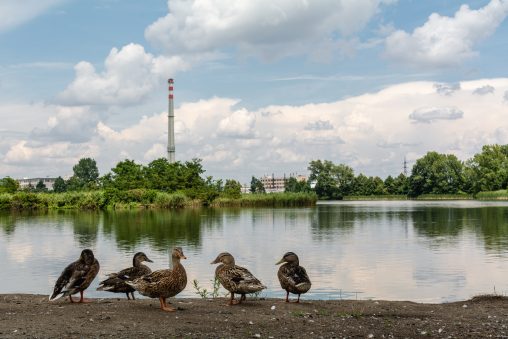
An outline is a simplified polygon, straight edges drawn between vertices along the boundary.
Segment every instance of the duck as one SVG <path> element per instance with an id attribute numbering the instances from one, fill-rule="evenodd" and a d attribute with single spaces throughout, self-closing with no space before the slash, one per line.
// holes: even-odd
<path id="1" fill-rule="evenodd" d="M 311 287 L 311 282 L 304 267 L 299 265 L 299 257 L 293 252 L 288 252 L 283 255 L 282 259 L 277 262 L 276 265 L 283 264 L 279 268 L 277 275 L 281 286 L 286 292 L 286 302 L 289 302 L 289 293 L 298 294 L 297 304 L 300 300 L 300 295 L 306 293 Z"/>
<path id="2" fill-rule="evenodd" d="M 126 281 L 131 281 L 135 279 L 151 273 L 151 268 L 141 263 L 146 262 L 154 262 L 148 258 L 144 252 L 137 252 L 133 257 L 133 263 L 132 267 L 126 268 L 116 273 L 109 274 L 107 279 L 104 280 L 99 283 L 98 291 L 106 291 L 116 293 L 125 293 L 128 300 L 134 300 L 135 300 L 134 293 L 135 289 L 132 287 L 126 284 Z"/>
<path id="3" fill-rule="evenodd" d="M 215 269 L 215 276 L 224 288 L 229 291 L 231 295 L 230 298 L 229 305 L 241 304 L 242 301 L 246 300 L 246 294 L 255 293 L 267 288 L 250 272 L 250 271 L 243 267 L 235 265 L 235 259 L 229 252 L 221 252 L 211 264 L 215 264 L 222 263 Z M 242 295 L 239 300 L 235 300 L 235 293 Z"/>
<path id="4" fill-rule="evenodd" d="M 80 299 L 77 303 L 85 303 L 90 301 L 84 299 L 83 293 L 87 289 L 98 273 L 100 268 L 99 262 L 95 257 L 92 250 L 88 249 L 84 249 L 81 253 L 79 259 L 68 265 L 63 271 L 55 284 L 53 292 L 49 298 L 50 302 L 59 298 L 68 296 L 71 303 L 75 302 L 71 296 L 80 292 Z"/>
<path id="5" fill-rule="evenodd" d="M 152 298 L 158 298 L 160 302 L 161 311 L 172 312 L 177 310 L 166 303 L 167 298 L 173 297 L 183 291 L 187 283 L 187 277 L 185 269 L 179 260 L 188 258 L 186 258 L 181 247 L 176 247 L 171 251 L 172 261 L 172 269 L 158 270 L 131 281 L 126 281 L 126 283 L 143 295 Z"/>

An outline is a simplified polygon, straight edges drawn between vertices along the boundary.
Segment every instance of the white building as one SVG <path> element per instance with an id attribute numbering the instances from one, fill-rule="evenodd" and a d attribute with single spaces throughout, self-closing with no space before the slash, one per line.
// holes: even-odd
<path id="1" fill-rule="evenodd" d="M 267 176 L 265 175 L 259 179 L 263 185 L 267 193 L 282 192 L 284 192 L 285 188 L 285 184 L 288 179 L 292 177 L 296 178 L 299 181 L 303 181 L 307 180 L 307 177 L 302 175 L 291 175 L 288 177 L 284 176 L 284 177 Z"/>
<path id="2" fill-rule="evenodd" d="M 30 187 L 35 188 L 38 182 L 42 180 L 42 181 L 48 190 L 53 190 L 53 186 L 55 181 L 57 178 L 51 178 L 47 177 L 45 178 L 29 178 L 17 179 L 18 182 L 21 190 L 26 189 Z"/>

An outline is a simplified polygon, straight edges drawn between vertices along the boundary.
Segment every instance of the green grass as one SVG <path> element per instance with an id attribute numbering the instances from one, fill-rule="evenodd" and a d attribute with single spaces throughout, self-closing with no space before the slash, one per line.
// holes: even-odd
<path id="1" fill-rule="evenodd" d="M 317 200 L 317 195 L 314 193 L 285 193 L 253 194 L 244 194 L 239 198 L 217 198 L 212 202 L 211 206 L 218 207 L 291 207 L 312 206 L 316 204 Z"/>
<path id="2" fill-rule="evenodd" d="M 474 198 L 473 196 L 468 194 L 463 193 L 461 194 L 423 194 L 417 197 L 416 200 L 431 200 L 435 201 L 446 200 L 473 200 Z"/>
<path id="3" fill-rule="evenodd" d="M 408 200 L 408 199 L 407 195 L 352 195 L 350 196 L 344 196 L 343 200 L 348 201 L 363 201 L 382 200 Z"/>
<path id="4" fill-rule="evenodd" d="M 50 210 L 69 209 L 92 210 L 110 210 L 151 208 L 174 209 L 188 207 L 198 207 L 203 206 L 204 202 L 196 199 L 191 199 L 185 194 L 181 192 L 170 193 L 145 189 L 137 189 L 128 191 L 110 190 L 103 190 L 80 192 L 50 193 L 17 192 L 13 194 L 5 193 L 0 194 L 0 210 Z M 246 194 L 238 198 L 219 198 L 213 201 L 211 205 L 218 207 L 254 207 L 258 206 L 269 207 L 287 207 L 310 206 L 315 205 L 318 197 L 313 193 L 274 193 L 272 194 Z"/>
<path id="5" fill-rule="evenodd" d="M 476 199 L 479 200 L 508 200 L 508 190 L 500 190 L 496 191 L 491 191 L 481 192 L 476 195 Z"/>

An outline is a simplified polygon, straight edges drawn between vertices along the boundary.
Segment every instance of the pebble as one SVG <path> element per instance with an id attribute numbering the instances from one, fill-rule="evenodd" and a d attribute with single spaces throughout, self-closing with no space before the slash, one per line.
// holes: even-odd
<path id="1" fill-rule="evenodd" d="M 272 308 L 271 309 L 272 311 L 276 309 L 276 306 L 274 305 L 270 307 Z"/>

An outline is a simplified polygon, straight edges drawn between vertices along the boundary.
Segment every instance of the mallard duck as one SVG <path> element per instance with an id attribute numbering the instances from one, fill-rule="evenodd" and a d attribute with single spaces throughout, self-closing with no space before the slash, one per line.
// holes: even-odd
<path id="1" fill-rule="evenodd" d="M 245 268 L 235 265 L 235 259 L 229 252 L 224 252 L 219 254 L 215 260 L 210 264 L 215 264 L 222 263 L 216 268 L 215 275 L 223 287 L 231 293 L 229 305 L 239 304 L 246 299 L 246 294 L 258 292 L 267 287 L 264 285 Z M 234 293 L 241 294 L 241 297 L 239 301 L 234 299 Z"/>
<path id="2" fill-rule="evenodd" d="M 187 277 L 186 272 L 183 266 L 180 262 L 180 259 L 186 259 L 181 248 L 176 246 L 172 251 L 172 269 L 159 270 L 143 276 L 132 281 L 133 282 L 125 282 L 143 295 L 152 298 L 159 298 L 161 309 L 164 311 L 171 312 L 177 309 L 167 306 L 166 299 L 174 296 L 181 292 L 186 287 L 187 281 Z"/>
<path id="3" fill-rule="evenodd" d="M 298 294 L 298 300 L 295 302 L 299 303 L 300 295 L 306 293 L 311 287 L 311 282 L 304 267 L 299 266 L 299 258 L 294 252 L 288 252 L 284 254 L 283 258 L 275 264 L 278 265 L 284 263 L 279 269 L 277 274 L 282 288 L 286 291 L 286 302 L 289 302 L 289 293 Z"/>
<path id="4" fill-rule="evenodd" d="M 99 263 L 90 249 L 84 249 L 81 253 L 80 258 L 76 261 L 70 264 L 65 268 L 56 282 L 54 288 L 52 295 L 49 298 L 50 301 L 55 300 L 63 296 L 68 296 L 72 304 L 73 302 L 72 295 L 80 292 L 80 299 L 78 303 L 89 302 L 83 298 L 83 292 L 90 284 L 96 276 L 100 267 Z"/>
<path id="5" fill-rule="evenodd" d="M 108 278 L 100 282 L 97 290 L 102 291 L 106 291 L 116 293 L 125 293 L 129 301 L 131 295 L 133 300 L 135 299 L 134 294 L 135 289 L 130 286 L 126 284 L 126 281 L 131 281 L 144 275 L 151 273 L 151 269 L 147 266 L 142 264 L 142 262 L 153 262 L 142 252 L 137 252 L 133 258 L 133 266 L 122 270 L 116 273 L 112 273 L 108 275 Z"/>

